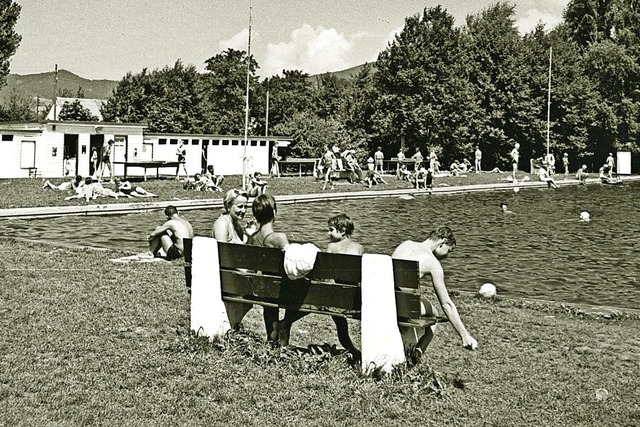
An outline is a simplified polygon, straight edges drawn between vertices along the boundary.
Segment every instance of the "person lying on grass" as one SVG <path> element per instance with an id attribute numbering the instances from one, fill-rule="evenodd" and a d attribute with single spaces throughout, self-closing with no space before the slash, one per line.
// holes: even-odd
<path id="1" fill-rule="evenodd" d="M 117 177 L 115 180 L 115 185 L 118 196 L 129 197 L 129 198 L 134 197 L 140 198 L 153 197 L 159 197 L 154 194 L 149 192 L 142 187 L 138 186 L 133 187 L 129 181 L 125 181 L 121 182 Z"/>
<path id="2" fill-rule="evenodd" d="M 450 297 L 444 281 L 444 272 L 440 261 L 446 258 L 454 249 L 456 245 L 456 239 L 451 229 L 445 226 L 431 232 L 426 240 L 422 242 L 406 241 L 400 244 L 393 252 L 392 258 L 418 261 L 420 278 L 430 275 L 435 292 L 442 309 L 452 325 L 461 338 L 463 347 L 470 350 L 476 349 L 478 343 L 468 332 L 460 317 L 455 304 Z M 404 338 L 417 341 L 412 356 L 415 360 L 419 360 L 433 338 L 436 330 L 436 324 L 426 328 L 422 336 L 418 338 L 418 331 L 414 328 L 401 328 Z M 437 316 L 437 311 L 428 300 L 422 299 L 422 305 L 424 309 L 423 315 L 432 316 Z"/>

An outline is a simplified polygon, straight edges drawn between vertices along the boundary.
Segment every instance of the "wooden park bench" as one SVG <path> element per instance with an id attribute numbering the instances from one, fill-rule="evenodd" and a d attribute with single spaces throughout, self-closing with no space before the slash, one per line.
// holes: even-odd
<path id="1" fill-rule="evenodd" d="M 361 311 L 361 294 L 360 289 L 362 256 L 319 252 L 312 271 L 303 279 L 292 281 L 285 274 L 283 265 L 284 253 L 281 249 L 218 242 L 222 300 L 297 310 L 302 312 L 343 317 L 353 319 L 360 319 Z M 443 317 L 426 317 L 421 315 L 418 262 L 393 258 L 393 269 L 398 325 L 423 329 L 435 323 L 448 320 Z M 192 240 L 185 240 L 185 271 L 187 287 L 190 293 L 192 258 Z M 230 325 L 234 328 L 239 325 Z"/>

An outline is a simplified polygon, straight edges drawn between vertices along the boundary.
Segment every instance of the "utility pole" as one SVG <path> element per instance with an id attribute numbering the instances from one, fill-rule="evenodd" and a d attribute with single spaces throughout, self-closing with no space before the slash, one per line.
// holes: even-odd
<path id="1" fill-rule="evenodd" d="M 249 102 L 250 82 L 251 60 L 251 0 L 249 3 L 249 25 L 248 38 L 247 61 L 246 91 L 245 106 L 245 119 L 244 140 L 243 163 L 243 176 L 242 189 L 247 190 L 247 185 L 248 163 L 249 159 L 247 156 L 248 134 L 249 116 Z"/>
<path id="2" fill-rule="evenodd" d="M 55 64 L 54 82 L 53 99 L 53 120 L 57 120 L 57 95 L 58 75 L 58 66 L 59 65 Z"/>
<path id="3" fill-rule="evenodd" d="M 265 136 L 268 136 L 269 124 L 269 89 L 267 89 L 266 96 L 266 105 L 265 124 Z"/>

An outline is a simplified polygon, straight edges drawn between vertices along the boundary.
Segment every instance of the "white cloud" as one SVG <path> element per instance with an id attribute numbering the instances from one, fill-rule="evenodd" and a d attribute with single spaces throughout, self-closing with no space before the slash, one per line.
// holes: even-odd
<path id="1" fill-rule="evenodd" d="M 238 33 L 233 36 L 229 39 L 223 40 L 218 43 L 219 51 L 222 52 L 230 48 L 236 50 L 247 51 L 248 43 L 248 29 L 243 29 Z M 254 35 L 252 33 L 252 38 Z"/>
<path id="2" fill-rule="evenodd" d="M 354 45 L 343 34 L 339 34 L 334 28 L 325 28 L 321 26 L 314 28 L 305 23 L 301 28 L 293 30 L 289 42 L 269 43 L 266 49 L 266 57 L 261 67 L 263 76 L 269 76 L 282 73 L 283 69 L 292 70 L 299 70 L 311 74 L 315 74 L 344 69 L 354 65 L 349 62 L 348 56 Z"/>
<path id="3" fill-rule="evenodd" d="M 537 9 L 530 9 L 525 12 L 523 17 L 519 19 L 515 22 L 515 26 L 519 29 L 520 34 L 526 34 L 533 30 L 539 22 L 545 23 L 545 30 L 549 31 L 562 22 L 562 17 L 557 15 L 541 11 Z"/>

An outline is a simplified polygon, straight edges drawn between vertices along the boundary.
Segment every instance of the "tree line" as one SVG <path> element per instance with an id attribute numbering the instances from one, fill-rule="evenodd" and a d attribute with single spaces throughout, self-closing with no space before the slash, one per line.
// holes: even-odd
<path id="1" fill-rule="evenodd" d="M 152 132 L 201 133 L 242 136 L 245 125 L 245 92 L 248 75 L 250 88 L 249 135 L 286 135 L 294 138 L 288 155 L 299 157 L 319 157 L 326 145 L 355 149 L 361 158 L 367 158 L 379 145 L 388 159 L 401 149 L 410 156 L 418 147 L 423 152 L 436 151 L 444 164 L 472 156 L 476 145 L 482 149 L 485 168 L 507 166 L 509 149 L 519 141 L 524 162 L 546 154 L 547 144 L 557 157 L 567 152 L 574 168 L 583 163 L 596 170 L 610 152 L 622 150 L 638 153 L 640 84 L 640 2 L 636 0 L 572 0 L 564 11 L 564 22 L 548 32 L 541 23 L 530 33 L 521 36 L 515 25 L 515 6 L 501 1 L 467 18 L 464 25 L 456 27 L 453 16 L 440 5 L 406 18 L 404 27 L 373 64 L 366 64 L 351 78 L 340 78 L 330 73 L 312 77 L 300 70 L 284 70 L 281 75 L 260 79 L 258 62 L 243 51 L 229 49 L 206 60 L 204 72 L 178 61 L 172 66 L 126 74 L 102 109 L 105 121 L 144 122 Z M 548 78 L 551 49 L 551 100 L 548 104 Z"/>

